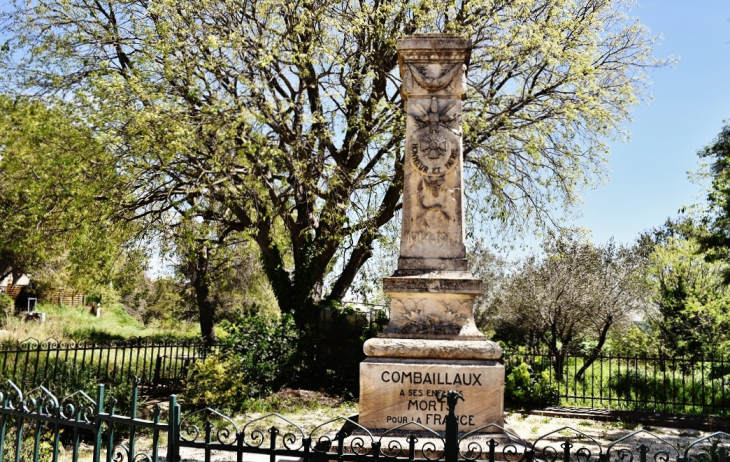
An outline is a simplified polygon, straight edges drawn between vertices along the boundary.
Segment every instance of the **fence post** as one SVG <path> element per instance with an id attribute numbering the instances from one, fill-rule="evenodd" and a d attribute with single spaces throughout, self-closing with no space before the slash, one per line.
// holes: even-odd
<path id="1" fill-rule="evenodd" d="M 162 361 L 162 357 L 158 353 L 158 357 L 156 359 L 154 374 L 153 382 L 153 386 L 155 386 L 159 385 L 161 381 Z"/>
<path id="2" fill-rule="evenodd" d="M 130 414 L 132 418 L 132 423 L 137 418 L 138 396 L 138 392 L 139 382 L 136 376 L 133 380 L 132 398 Z M 130 457 L 134 460 L 135 450 L 135 438 L 136 428 L 134 425 L 130 425 L 129 450 Z"/>
<path id="3" fill-rule="evenodd" d="M 444 450 L 445 462 L 457 462 L 459 454 L 458 425 L 458 420 L 455 414 L 455 408 L 459 399 L 464 400 L 463 395 L 459 391 L 451 390 L 445 393 L 441 393 L 437 394 L 437 401 L 442 402 L 446 398 L 448 414 L 446 418 L 445 451 Z"/>
<path id="4" fill-rule="evenodd" d="M 97 388 L 96 417 L 94 423 L 96 426 L 96 433 L 94 442 L 93 457 L 93 462 L 100 462 L 101 460 L 102 432 L 103 422 L 99 416 L 104 412 L 105 384 L 99 384 Z"/>
<path id="5" fill-rule="evenodd" d="M 180 434 L 179 430 L 180 416 L 180 407 L 177 401 L 177 395 L 170 395 L 169 400 L 168 434 L 168 450 L 166 460 L 172 462 L 179 462 L 179 438 Z"/>

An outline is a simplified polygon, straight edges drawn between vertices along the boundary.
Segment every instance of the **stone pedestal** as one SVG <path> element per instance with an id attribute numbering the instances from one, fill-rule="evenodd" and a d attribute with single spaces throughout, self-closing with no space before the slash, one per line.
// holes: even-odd
<path id="1" fill-rule="evenodd" d="M 384 279 L 384 290 L 391 296 L 391 317 L 385 333 L 364 343 L 364 352 L 368 357 L 360 366 L 360 424 L 371 429 L 386 429 L 408 422 L 417 422 L 437 431 L 445 431 L 445 403 L 437 402 L 437 391 L 461 391 L 464 399 L 457 407 L 460 431 L 470 431 L 489 424 L 504 426 L 503 405 L 504 367 L 496 361 L 503 355 L 500 346 L 487 339 L 476 327 L 473 315 L 473 299 L 482 292 L 482 283 L 466 272 L 431 271 L 403 277 L 399 272 L 393 277 Z M 493 426 L 489 431 L 500 431 Z"/>
<path id="2" fill-rule="evenodd" d="M 496 361 L 501 357 L 501 350 L 497 344 L 488 340 L 476 327 L 473 314 L 473 299 L 482 293 L 482 282 L 471 275 L 467 267 L 464 233 L 462 137 L 461 119 L 462 101 L 466 92 L 466 75 L 471 45 L 469 40 L 449 34 L 422 34 L 404 38 L 398 42 L 399 61 L 406 115 L 406 152 L 399 267 L 393 276 L 383 280 L 384 290 L 391 298 L 391 314 L 388 326 L 380 336 L 365 342 L 364 350 L 368 358 L 360 366 L 360 424 L 370 429 L 388 429 L 407 422 L 415 422 L 438 431 L 445 431 L 446 404 L 438 401 L 437 392 L 455 390 L 463 393 L 464 401 L 456 407 L 460 431 L 470 431 L 489 424 L 503 425 L 503 401 L 504 367 Z"/>
<path id="3" fill-rule="evenodd" d="M 367 428 L 391 428 L 407 422 L 417 422 L 437 431 L 445 431 L 446 403 L 437 401 L 437 391 L 456 390 L 462 392 L 465 401 L 457 406 L 457 415 L 460 431 L 469 431 L 491 423 L 503 426 L 503 406 L 502 391 L 504 375 L 504 367 L 496 361 L 489 360 L 433 359 L 369 358 L 360 364 L 360 395 L 367 398 L 361 400 L 359 424 Z"/>

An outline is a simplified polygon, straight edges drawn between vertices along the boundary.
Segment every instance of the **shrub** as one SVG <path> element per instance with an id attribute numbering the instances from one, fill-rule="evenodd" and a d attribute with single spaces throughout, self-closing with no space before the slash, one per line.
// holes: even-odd
<path id="1" fill-rule="evenodd" d="M 505 393 L 505 401 L 507 406 L 515 408 L 533 409 L 534 408 L 558 404 L 559 402 L 559 396 L 557 388 L 550 383 L 547 369 L 539 373 L 533 371 L 530 365 L 519 359 L 514 363 L 507 364 L 506 372 Z"/>
<path id="2" fill-rule="evenodd" d="M 264 396 L 294 380 L 298 371 L 297 360 L 297 349 L 299 334 L 290 315 L 282 315 L 280 319 L 271 320 L 256 316 L 240 319 L 234 323 L 224 322 L 228 334 L 221 341 L 221 353 L 210 357 L 204 361 L 195 363 L 190 370 L 185 396 L 186 402 L 196 408 L 205 406 L 232 412 L 245 410 L 247 404 L 251 399 Z"/>
<path id="3" fill-rule="evenodd" d="M 202 361 L 195 362 L 190 370 L 185 396 L 186 403 L 196 408 L 212 407 L 225 412 L 234 412 L 242 410 L 248 394 L 248 388 L 245 384 L 244 375 L 239 371 L 235 372 L 239 363 L 237 358 L 228 357 L 224 354 L 211 356 Z"/>
<path id="4" fill-rule="evenodd" d="M 263 396 L 297 379 L 299 370 L 298 349 L 300 334 L 295 325 L 292 316 L 286 314 L 277 319 L 271 320 L 256 316 L 242 319 L 227 326 L 229 334 L 222 341 L 221 348 L 233 368 L 232 372 L 240 374 L 248 388 L 248 392 L 255 397 Z"/>
<path id="5" fill-rule="evenodd" d="M 15 460 L 17 445 L 17 434 L 18 418 L 9 416 L 4 424 L 11 430 L 5 435 L 4 448 L 5 460 Z M 38 431 L 31 423 L 27 422 L 22 424 L 23 430 L 20 453 L 20 460 L 24 461 L 33 460 L 34 448 L 35 432 Z M 51 460 L 53 454 L 52 431 L 50 427 L 46 428 L 41 427 L 41 435 L 39 439 L 38 456 L 38 460 Z"/>
<path id="6" fill-rule="evenodd" d="M 6 294 L 0 294 L 0 311 L 7 313 L 12 311 L 14 307 L 14 301 L 11 297 Z"/>

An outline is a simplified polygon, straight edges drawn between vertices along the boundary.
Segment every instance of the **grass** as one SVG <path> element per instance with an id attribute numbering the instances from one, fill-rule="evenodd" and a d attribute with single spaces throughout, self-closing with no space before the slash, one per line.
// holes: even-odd
<path id="1" fill-rule="evenodd" d="M 558 392 L 561 405 L 583 407 L 608 408 L 620 410 L 637 410 L 700 415 L 713 414 L 730 415 L 730 392 L 725 391 L 730 383 L 730 365 L 723 362 L 672 360 L 661 361 L 650 358 L 633 357 L 599 359 L 590 366 L 580 380 L 575 380 L 575 374 L 583 366 L 583 357 L 570 357 L 566 359 L 563 377 L 559 382 L 555 380 L 555 373 L 546 357 L 537 357 L 530 360 L 534 373 L 545 374 Z"/>
<path id="2" fill-rule="evenodd" d="M 118 304 L 102 308 L 100 317 L 91 314 L 87 307 L 72 307 L 60 305 L 40 304 L 37 310 L 46 314 L 46 319 L 45 323 L 33 322 L 25 322 L 21 317 L 11 316 L 6 317 L 2 327 L 3 331 L 0 337 L 1 342 L 19 342 L 31 337 L 40 340 L 51 338 L 61 341 L 89 341 L 102 342 L 106 340 L 116 340 L 137 337 L 180 340 L 196 338 L 200 335 L 198 325 L 190 323 L 179 323 L 174 326 L 146 325 L 129 314 L 122 305 Z"/>
<path id="3" fill-rule="evenodd" d="M 42 304 L 37 310 L 46 314 L 46 322 L 25 322 L 14 316 L 6 317 L 0 337 L 0 381 L 11 380 L 25 392 L 42 384 L 59 397 L 81 389 L 93 396 L 97 383 L 105 383 L 109 390 L 128 391 L 135 376 L 143 380 L 143 384 L 150 384 L 155 376 L 160 382 L 181 380 L 188 364 L 184 358 L 199 356 L 200 352 L 195 347 L 164 345 L 162 341 L 184 341 L 198 338 L 196 326 L 182 324 L 175 330 L 162 328 L 158 326 L 146 326 L 129 314 L 121 305 L 111 306 L 102 310 L 101 318 L 93 315 L 85 308 Z M 145 342 L 124 344 L 110 341 L 126 340 L 132 337 L 144 338 Z M 83 342 L 83 348 L 76 348 L 74 342 Z M 38 340 L 41 344 L 31 341 L 18 344 L 30 338 Z M 130 398 L 124 393 L 119 398 L 123 401 Z"/>

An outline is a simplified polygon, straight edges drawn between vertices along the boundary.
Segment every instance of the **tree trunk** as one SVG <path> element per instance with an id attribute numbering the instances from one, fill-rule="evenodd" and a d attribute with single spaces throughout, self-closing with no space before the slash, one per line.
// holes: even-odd
<path id="1" fill-rule="evenodd" d="M 607 334 L 612 323 L 612 319 L 609 315 L 609 317 L 606 321 L 602 327 L 599 335 L 599 339 L 597 344 L 592 350 L 590 356 L 588 356 L 580 370 L 576 373 L 575 378 L 576 382 L 580 380 L 584 374 L 587 369 L 593 364 L 601 352 L 607 338 Z"/>
<path id="2" fill-rule="evenodd" d="M 565 359 L 561 351 L 552 352 L 551 350 L 551 354 L 553 354 L 554 358 L 553 362 L 553 366 L 555 374 L 555 380 L 558 384 L 563 380 L 563 371 Z"/>
<path id="3" fill-rule="evenodd" d="M 198 308 L 201 333 L 203 339 L 206 345 L 213 345 L 218 341 L 214 331 L 215 323 L 215 306 L 210 297 L 210 289 L 209 280 L 207 272 L 208 266 L 208 260 L 207 249 L 205 246 L 198 251 L 195 274 L 192 279 L 192 283 L 195 293 L 196 304 Z"/>

